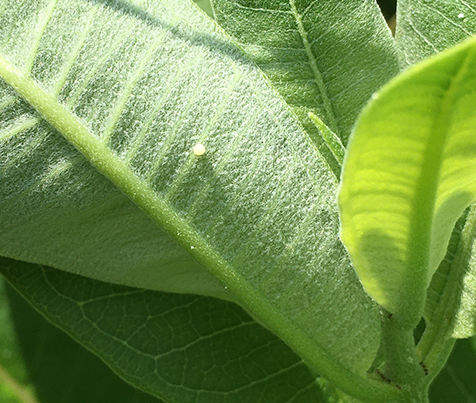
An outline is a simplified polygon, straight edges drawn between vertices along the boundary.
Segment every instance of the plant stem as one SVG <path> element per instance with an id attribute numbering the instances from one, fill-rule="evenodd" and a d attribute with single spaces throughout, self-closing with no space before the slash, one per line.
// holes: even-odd
<path id="1" fill-rule="evenodd" d="M 382 330 L 382 345 L 385 356 L 385 365 L 382 372 L 378 372 L 387 382 L 402 390 L 403 396 L 402 402 L 411 403 L 423 403 L 428 401 L 427 394 L 427 390 L 428 386 L 425 379 L 425 373 L 424 369 L 421 365 L 416 352 L 413 331 L 401 327 L 391 316 L 387 311 L 382 310 L 381 326 Z"/>

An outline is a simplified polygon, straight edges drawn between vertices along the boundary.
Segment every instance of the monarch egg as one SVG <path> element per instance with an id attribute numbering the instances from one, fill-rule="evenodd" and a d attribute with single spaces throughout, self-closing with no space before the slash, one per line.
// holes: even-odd
<path id="1" fill-rule="evenodd" d="M 206 149 L 205 146 L 199 143 L 194 146 L 193 151 L 195 155 L 200 156 L 204 155 L 206 153 Z"/>

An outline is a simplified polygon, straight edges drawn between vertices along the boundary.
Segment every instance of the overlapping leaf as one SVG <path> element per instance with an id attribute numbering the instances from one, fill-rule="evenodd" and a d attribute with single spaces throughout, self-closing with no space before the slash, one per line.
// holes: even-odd
<path id="1" fill-rule="evenodd" d="M 26 368 L 29 387 L 20 388 L 21 398 L 14 403 L 55 403 L 60 401 L 64 403 L 102 403 L 106 402 L 125 403 L 164 403 L 164 402 L 125 383 L 116 375 L 96 356 L 82 347 L 63 332 L 51 324 L 37 312 L 17 293 L 12 289 L 2 277 L 0 281 L 3 307 L 10 312 L 7 324 L 4 320 L 1 325 L 7 328 L 13 328 L 12 334 L 14 343 L 21 348 L 21 355 L 14 348 L 11 356 L 7 358 L 6 350 L 2 350 L 3 354 L 0 362 L 11 361 Z M 11 403 L 1 396 L 2 403 Z M 34 390 L 34 397 L 27 397 Z"/>
<path id="2" fill-rule="evenodd" d="M 402 75 L 387 86 L 365 110 L 358 122 L 351 141 L 346 161 L 340 198 L 342 229 L 342 237 L 350 253 L 359 276 L 369 294 L 386 309 L 393 313 L 408 327 L 415 326 L 422 314 L 428 283 L 444 256 L 453 227 L 465 208 L 476 199 L 476 115 L 474 108 L 476 101 L 476 42 L 472 40 L 425 62 Z"/>
<path id="3" fill-rule="evenodd" d="M 317 143 L 321 144 L 318 131 L 307 115 L 312 111 L 346 144 L 352 126 L 362 107 L 374 92 L 398 72 L 398 66 L 394 44 L 389 30 L 375 1 L 357 0 L 337 2 L 333 0 L 316 1 L 272 0 L 212 0 L 216 20 L 224 27 L 226 31 L 236 38 L 249 57 L 257 63 L 267 76 L 272 84 L 292 107 L 307 131 Z"/>
<path id="4" fill-rule="evenodd" d="M 2 273 L 17 286 L 19 291 L 47 317 L 55 322 L 84 345 L 103 358 L 107 364 L 133 385 L 167 401 L 180 402 L 227 402 L 258 401 L 264 396 L 273 402 L 321 402 L 321 394 L 315 379 L 298 356 L 273 335 L 259 325 L 235 304 L 216 299 L 189 295 L 168 294 L 113 285 L 36 265 L 2 259 Z M 48 394 L 44 385 L 40 385 L 43 396 Z M 83 393 L 82 403 L 88 391 Z M 42 375 L 34 373 L 35 379 Z"/>

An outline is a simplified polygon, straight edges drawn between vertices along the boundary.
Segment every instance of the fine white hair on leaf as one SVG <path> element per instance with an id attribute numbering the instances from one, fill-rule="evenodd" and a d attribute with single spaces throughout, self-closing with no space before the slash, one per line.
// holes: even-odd
<path id="1" fill-rule="evenodd" d="M 193 151 L 195 155 L 200 156 L 204 155 L 206 153 L 206 149 L 204 145 L 199 143 L 193 147 Z"/>

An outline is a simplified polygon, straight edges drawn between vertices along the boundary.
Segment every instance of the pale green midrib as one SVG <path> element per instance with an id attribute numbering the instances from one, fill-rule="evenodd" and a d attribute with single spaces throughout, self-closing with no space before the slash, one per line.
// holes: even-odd
<path id="1" fill-rule="evenodd" d="M 301 16 L 298 12 L 297 8 L 295 4 L 295 0 L 289 0 L 292 14 L 298 27 L 298 30 L 302 40 L 308 60 L 314 76 L 314 80 L 322 97 L 324 106 L 328 114 L 329 122 L 327 122 L 333 132 L 342 137 L 339 132 L 339 127 L 332 104 L 330 101 L 326 87 L 323 80 L 322 75 L 317 65 L 317 61 L 313 52 L 307 36 L 307 32 L 304 27 Z"/>
<path id="2" fill-rule="evenodd" d="M 467 72 L 474 51 L 470 51 L 465 57 L 464 61 L 451 81 L 443 99 L 431 131 L 432 135 L 425 152 L 424 160 L 420 176 L 418 180 L 414 207 L 411 219 L 413 224 L 409 237 L 408 261 L 412 268 L 412 273 L 419 278 L 423 275 L 427 277 L 423 280 L 427 283 L 430 259 L 431 235 L 434 222 L 434 211 L 441 173 L 442 163 L 444 156 L 444 149 L 446 144 L 450 122 L 449 118 L 454 102 L 455 93 L 459 87 L 461 80 Z M 420 267 L 421 258 L 423 255 L 425 267 Z"/>
<path id="3" fill-rule="evenodd" d="M 223 259 L 214 249 L 167 204 L 160 199 L 146 183 L 136 176 L 96 137 L 89 132 L 76 117 L 54 98 L 48 94 L 28 76 L 24 74 L 0 55 L 0 77 L 13 88 L 57 130 L 87 158 L 89 162 L 110 180 L 153 219 L 233 293 L 242 301 L 245 307 L 255 314 L 294 349 L 316 371 L 333 382 L 338 387 L 350 394 L 369 401 L 384 402 L 390 397 L 398 397 L 400 392 L 387 384 L 358 376 L 333 359 L 326 350 L 295 326 L 289 319 L 284 316 Z"/>

